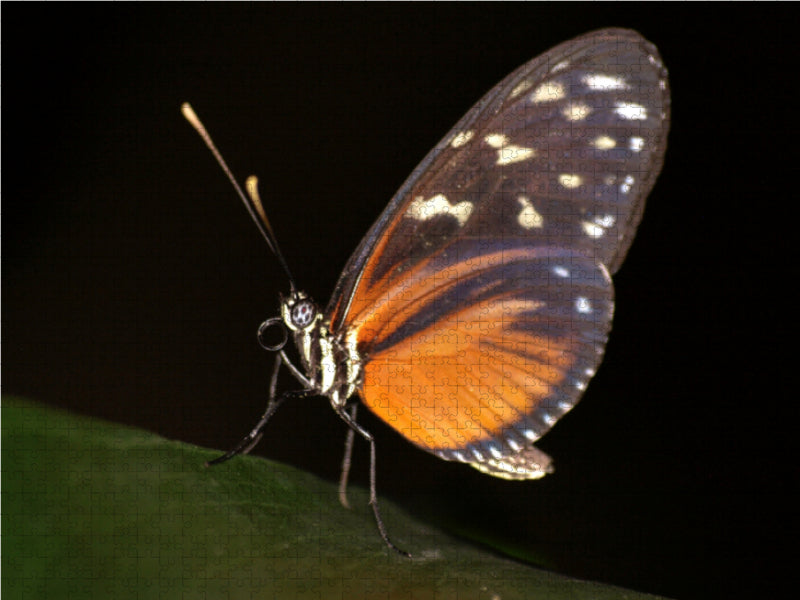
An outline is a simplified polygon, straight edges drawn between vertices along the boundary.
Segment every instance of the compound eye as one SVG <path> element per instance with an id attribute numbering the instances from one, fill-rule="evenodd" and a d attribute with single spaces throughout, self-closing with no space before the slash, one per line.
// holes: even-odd
<path id="1" fill-rule="evenodd" d="M 316 309 L 313 303 L 309 301 L 299 301 L 291 310 L 291 315 L 292 323 L 297 327 L 302 329 L 308 327 L 313 321 L 316 315 Z"/>

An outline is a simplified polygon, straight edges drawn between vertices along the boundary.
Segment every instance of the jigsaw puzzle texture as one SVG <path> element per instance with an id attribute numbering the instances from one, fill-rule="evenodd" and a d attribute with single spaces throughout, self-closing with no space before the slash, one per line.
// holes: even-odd
<path id="1" fill-rule="evenodd" d="M 374 438 L 355 421 L 358 400 L 413 444 L 445 460 L 467 463 L 488 475 L 513 480 L 537 479 L 554 470 L 551 458 L 532 445 L 577 403 L 601 362 L 614 313 L 612 276 L 621 266 L 643 214 L 646 199 L 662 166 L 669 123 L 669 96 L 666 71 L 655 47 L 634 31 L 608 28 L 571 40 L 526 63 L 495 86 L 448 133 L 405 182 L 353 254 L 324 310 L 296 285 L 271 230 L 253 177 L 247 181 L 248 195 L 239 194 L 290 280 L 290 293 L 282 301 L 281 316 L 264 322 L 261 333 L 271 327 L 286 328 L 300 355 L 300 365 L 292 365 L 281 344 L 264 346 L 277 354 L 275 372 L 286 366 L 302 386 L 300 390 L 277 394 L 274 375 L 267 412 L 241 443 L 214 463 L 248 451 L 258 442 L 270 417 L 284 400 L 323 395 L 349 428 L 341 490 L 345 487 L 354 434 L 370 443 L 371 502 L 383 541 L 394 548 L 383 526 L 376 497 Z M 183 112 L 203 135 L 205 130 L 187 104 Z M 209 138 L 204 138 L 227 171 Z"/>

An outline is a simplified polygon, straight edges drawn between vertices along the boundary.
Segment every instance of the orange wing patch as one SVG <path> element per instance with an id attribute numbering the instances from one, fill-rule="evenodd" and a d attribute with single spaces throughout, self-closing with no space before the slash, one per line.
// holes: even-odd
<path id="1" fill-rule="evenodd" d="M 436 324 L 369 358 L 365 366 L 365 377 L 361 392 L 366 405 L 401 434 L 426 450 L 459 449 L 470 443 L 495 438 L 532 411 L 562 383 L 575 358 L 570 340 L 539 337 L 514 326 L 520 319 L 528 322 L 537 320 L 536 312 L 544 303 L 516 298 L 495 298 L 450 313 Z"/>

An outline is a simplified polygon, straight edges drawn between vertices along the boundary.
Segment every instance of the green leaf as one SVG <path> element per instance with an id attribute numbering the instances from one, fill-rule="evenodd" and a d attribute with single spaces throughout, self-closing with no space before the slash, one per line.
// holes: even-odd
<path id="1" fill-rule="evenodd" d="M 213 470 L 202 466 L 215 452 L 107 422 L 80 417 L 8 396 L 2 405 L 2 593 L 6 598 L 408 598 L 511 599 L 634 599 L 655 597 L 541 571 L 467 544 L 412 518 L 383 498 L 381 506 L 385 520 L 397 543 L 415 555 L 409 560 L 385 548 L 377 533 L 364 489 L 351 489 L 351 511 L 339 505 L 335 486 L 294 468 L 257 458 L 241 457 Z"/>

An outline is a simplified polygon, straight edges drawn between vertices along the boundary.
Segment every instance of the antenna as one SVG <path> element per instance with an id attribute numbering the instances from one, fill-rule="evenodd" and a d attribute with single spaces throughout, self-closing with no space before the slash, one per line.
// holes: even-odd
<path id="1" fill-rule="evenodd" d="M 292 290 L 296 289 L 295 283 L 287 264 L 279 248 L 276 237 L 272 229 L 261 201 L 257 187 L 258 181 L 255 176 L 250 176 L 246 182 L 248 196 L 245 195 L 213 141 L 211 137 L 189 103 L 183 103 L 180 111 L 201 137 L 230 181 L 268 245 L 277 258 L 288 278 Z"/>

